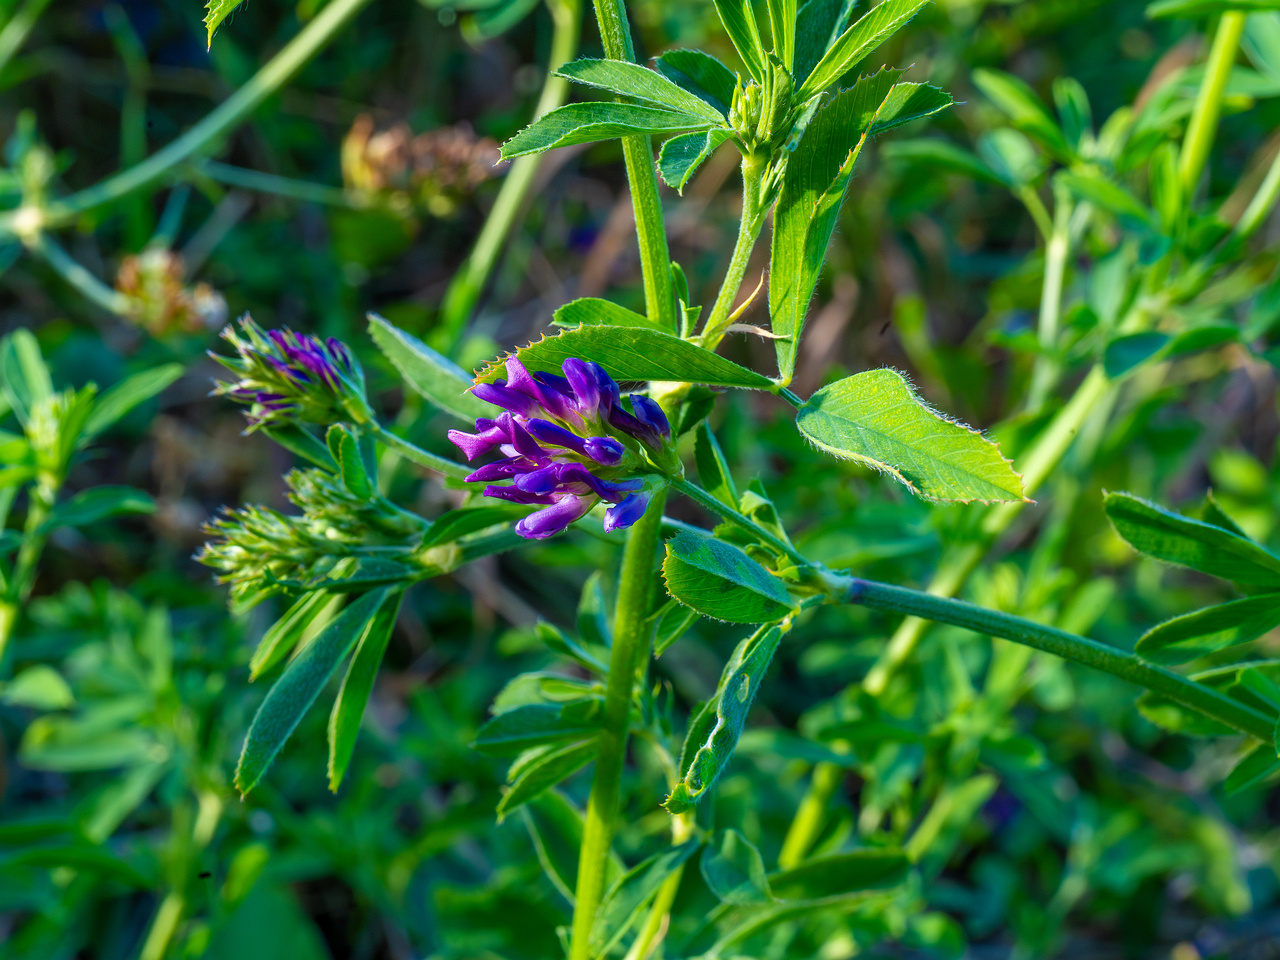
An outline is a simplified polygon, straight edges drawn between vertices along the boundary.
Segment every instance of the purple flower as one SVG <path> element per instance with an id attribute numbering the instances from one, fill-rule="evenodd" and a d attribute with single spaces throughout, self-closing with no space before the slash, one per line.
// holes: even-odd
<path id="1" fill-rule="evenodd" d="M 327 425 L 343 421 L 365 423 L 372 419 L 365 392 L 364 373 L 346 346 L 334 338 L 323 340 L 285 329 L 264 331 L 247 314 L 238 321 L 239 331 L 229 325 L 221 335 L 236 351 L 235 356 L 210 355 L 239 378 L 235 382 L 218 382 L 213 392 L 248 406 L 249 431 L 265 426 L 300 422 Z"/>
<path id="2" fill-rule="evenodd" d="M 504 410 L 496 419 L 478 418 L 475 434 L 453 429 L 448 437 L 472 460 L 496 450 L 505 458 L 481 466 L 466 479 L 473 482 L 512 481 L 510 485 L 489 485 L 484 495 L 543 508 L 518 522 L 516 532 L 528 539 L 542 539 L 561 532 L 601 502 L 609 503 L 604 522 L 606 531 L 631 526 L 645 513 L 659 474 L 678 467 L 669 424 L 660 407 L 646 396 L 631 395 L 629 410 L 624 406 L 618 386 L 599 364 L 571 357 L 563 363 L 563 376 L 541 371 L 532 374 L 513 356 L 506 361 L 506 378 L 472 388 L 476 396 Z"/>

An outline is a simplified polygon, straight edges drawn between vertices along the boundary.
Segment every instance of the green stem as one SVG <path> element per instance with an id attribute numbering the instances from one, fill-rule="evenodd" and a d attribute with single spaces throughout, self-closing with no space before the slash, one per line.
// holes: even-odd
<path id="1" fill-rule="evenodd" d="M 468 467 L 424 450 L 398 436 L 376 422 L 371 422 L 370 426 L 375 437 L 389 448 L 393 449 L 410 461 L 448 477 L 463 480 L 473 471 Z"/>
<path id="2" fill-rule="evenodd" d="M 302 181 L 274 174 L 234 166 L 210 160 L 206 160 L 192 165 L 193 172 L 221 184 L 308 203 L 351 208 L 358 206 L 343 188 Z"/>
<path id="3" fill-rule="evenodd" d="M 1221 16 L 1205 68 L 1204 75 L 1182 147 L 1179 166 L 1179 172 L 1185 193 L 1188 197 L 1193 193 L 1202 173 L 1217 131 L 1223 95 L 1246 22 L 1246 14 L 1239 12 L 1227 12 Z"/>
<path id="4" fill-rule="evenodd" d="M 753 155 L 744 159 L 742 163 L 743 189 L 743 206 L 738 235 L 725 276 L 710 314 L 706 321 L 701 338 L 701 345 L 713 351 L 723 337 L 731 321 L 731 314 L 756 242 L 764 223 L 766 210 L 760 201 L 761 186 L 767 166 L 767 158 L 758 158 Z"/>
<path id="5" fill-rule="evenodd" d="M 845 775 L 845 769 L 834 763 L 819 763 L 814 769 L 809 789 L 800 804 L 789 828 L 778 856 L 779 869 L 787 870 L 799 865 L 820 833 L 825 820 L 829 799 L 837 790 Z"/>
<path id="6" fill-rule="evenodd" d="M 51 0 L 28 0 L 0 32 L 0 72 L 4 69 L 23 44 L 40 17 Z"/>
<path id="7" fill-rule="evenodd" d="M 1070 228 L 1073 206 L 1065 190 L 1055 190 L 1055 211 L 1046 247 L 1044 274 L 1038 323 L 1038 335 L 1041 353 L 1037 358 L 1033 372 L 1027 403 L 1030 410 L 1038 410 L 1048 398 L 1060 374 L 1060 364 L 1054 353 L 1057 346 L 1065 270 L 1070 253 Z"/>
<path id="8" fill-rule="evenodd" d="M 635 680 L 649 653 L 651 626 L 648 618 L 655 598 L 655 569 L 665 496 L 662 491 L 654 496 L 644 516 L 633 526 L 623 556 L 616 609 L 614 634 L 599 743 L 580 854 L 569 960 L 591 960 L 590 936 L 604 888 L 605 870 L 617 820 Z"/>
<path id="9" fill-rule="evenodd" d="M 83 213 L 114 202 L 132 192 L 154 184 L 177 166 L 210 147 L 216 139 L 248 117 L 264 100 L 289 80 L 371 0 L 331 0 L 307 26 L 247 82 L 188 131 L 142 162 L 101 182 L 53 203 L 35 217 L 25 207 L 0 214 L 0 233 L 15 233 L 32 225 L 50 227 L 71 223 Z"/>
<path id="10" fill-rule="evenodd" d="M 442 302 L 440 328 L 445 353 L 452 353 L 461 341 L 461 337 L 503 249 L 522 211 L 543 156 L 538 154 L 517 158 L 508 171 L 490 212 L 472 250 L 453 278 Z M 550 74 L 574 57 L 578 47 L 582 9 L 581 0 L 547 0 L 553 26 L 548 75 L 532 119 L 536 119 L 564 104 L 568 94 L 568 80 Z"/>
<path id="11" fill-rule="evenodd" d="M 28 247 L 67 282 L 88 299 L 108 312 L 121 316 L 128 316 L 132 311 L 133 304 L 129 297 L 109 287 L 73 258 L 51 237 L 42 232 L 28 239 Z"/>
<path id="12" fill-rule="evenodd" d="M 758 537 L 761 541 L 786 556 L 798 565 L 807 566 L 813 565 L 808 559 L 768 530 L 718 499 L 701 487 L 682 478 L 670 481 L 673 488 L 696 502 L 703 507 Z"/>
<path id="13" fill-rule="evenodd" d="M 657 946 L 660 938 L 664 933 L 670 910 L 683 877 L 683 864 L 665 879 L 656 894 L 644 926 L 623 960 L 646 960 Z M 679 846 L 693 834 L 694 822 L 691 812 L 672 817 L 672 846 Z"/>
<path id="14" fill-rule="evenodd" d="M 1259 228 L 1273 209 L 1280 194 L 1280 151 L 1278 151 L 1264 179 L 1257 192 L 1235 226 L 1233 232 L 1233 237 L 1241 240 L 1250 236 Z"/>
<path id="15" fill-rule="evenodd" d="M 667 330 L 677 331 L 669 252 L 651 142 L 649 137 L 627 137 L 622 140 L 626 170 L 633 203 L 643 278 L 647 315 Z M 606 57 L 631 62 L 635 60 L 624 0 L 592 0 Z"/>
<path id="16" fill-rule="evenodd" d="M 1255 738 L 1268 742 L 1272 739 L 1275 723 L 1263 713 L 1241 702 L 1165 668 L 1147 662 L 1134 655 L 1096 641 L 1010 614 L 908 588 L 849 577 L 846 602 L 949 624 L 1018 643 L 1110 674 L 1160 694 Z"/>
<path id="17" fill-rule="evenodd" d="M 42 529 L 53 509 L 61 482 L 61 477 L 49 476 L 30 488 L 28 509 L 24 524 L 23 535 L 5 597 L 0 602 L 0 664 L 2 662 L 22 605 L 29 597 L 34 586 L 38 562 L 43 550 L 47 536 Z"/>

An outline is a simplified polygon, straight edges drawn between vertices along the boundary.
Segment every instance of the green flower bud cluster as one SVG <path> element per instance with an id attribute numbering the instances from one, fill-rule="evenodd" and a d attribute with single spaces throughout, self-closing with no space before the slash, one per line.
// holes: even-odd
<path id="1" fill-rule="evenodd" d="M 778 151 L 790 137 L 798 112 L 793 102 L 794 84 L 789 72 L 776 56 L 769 55 L 768 72 L 762 85 L 751 79 L 745 83 L 739 78 L 730 110 L 730 123 L 749 152 L 762 152 L 770 156 Z"/>

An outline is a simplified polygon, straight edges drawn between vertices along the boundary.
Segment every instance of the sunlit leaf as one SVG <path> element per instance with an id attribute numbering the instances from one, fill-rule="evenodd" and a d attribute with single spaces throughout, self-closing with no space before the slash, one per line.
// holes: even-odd
<path id="1" fill-rule="evenodd" d="M 1250 641 L 1280 626 L 1280 594 L 1264 594 L 1211 607 L 1165 621 L 1150 630 L 1138 640 L 1134 651 L 1144 658 L 1162 664 L 1184 663 L 1226 647 Z"/>
<path id="2" fill-rule="evenodd" d="M 479 417 L 490 416 L 493 412 L 491 407 L 468 392 L 470 379 L 464 370 L 410 334 L 396 327 L 377 314 L 369 313 L 368 317 L 369 333 L 379 348 L 395 367 L 410 387 L 438 408 L 468 423 L 473 423 Z"/>
<path id="3" fill-rule="evenodd" d="M 663 576 L 668 591 L 676 600 L 703 615 L 724 621 L 739 623 L 762 623 L 781 619 L 793 611 L 793 604 L 784 585 L 766 569 L 735 546 L 710 537 L 683 531 L 667 542 Z"/>
<path id="4" fill-rule="evenodd" d="M 714 127 L 716 122 L 704 116 L 646 106 L 611 102 L 572 103 L 543 115 L 502 145 L 502 159 L 510 159 L 555 148 L 630 136 L 665 135 Z"/>
<path id="5" fill-rule="evenodd" d="M 876 48 L 900 29 L 926 5 L 929 0 L 883 0 L 841 34 L 831 45 L 794 94 L 797 102 L 805 101 L 821 92 L 858 64 Z"/>
<path id="6" fill-rule="evenodd" d="M 644 104 L 666 110 L 673 110 L 701 118 L 713 124 L 726 123 L 725 112 L 715 109 L 703 99 L 680 86 L 661 73 L 631 62 L 603 59 L 584 58 L 563 65 L 554 74 L 581 84 L 638 100 Z"/>

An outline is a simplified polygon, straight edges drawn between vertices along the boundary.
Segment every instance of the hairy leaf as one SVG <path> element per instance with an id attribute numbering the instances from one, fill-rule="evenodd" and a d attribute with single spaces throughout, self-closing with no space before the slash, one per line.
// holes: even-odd
<path id="1" fill-rule="evenodd" d="M 296 600 L 281 618 L 270 627 L 259 642 L 250 661 L 250 680 L 254 680 L 270 669 L 291 652 L 314 622 L 323 617 L 321 624 L 326 624 L 345 602 L 345 597 L 341 595 L 336 596 L 324 590 L 315 590 L 304 593 Z"/>
<path id="2" fill-rule="evenodd" d="M 720 146 L 730 138 L 732 132 L 722 129 L 713 129 L 708 131 L 681 134 L 664 142 L 659 153 L 658 170 L 665 183 L 682 194 L 683 189 L 703 162 Z"/>
<path id="3" fill-rule="evenodd" d="M 733 100 L 737 77 L 731 70 L 714 57 L 701 51 L 686 49 L 668 51 L 655 59 L 655 66 L 665 77 L 709 104 L 721 114 L 727 116 Z"/>
<path id="4" fill-rule="evenodd" d="M 472 425 L 477 418 L 492 415 L 492 407 L 469 393 L 470 379 L 464 370 L 410 334 L 396 327 L 384 318 L 374 313 L 368 313 L 369 333 L 379 348 L 400 374 L 408 385 L 436 407 Z"/>
<path id="5" fill-rule="evenodd" d="M 600 727 L 594 711 L 583 711 L 579 702 L 565 705 L 527 704 L 498 714 L 482 725 L 477 733 L 474 746 L 477 751 L 492 756 L 514 756 L 524 751 L 544 744 L 568 739 L 579 740 L 595 735 Z"/>
<path id="6" fill-rule="evenodd" d="M 708 536 L 683 531 L 667 542 L 663 573 L 668 592 L 678 601 L 705 616 L 734 623 L 760 623 L 778 620 L 792 612 L 793 604 L 784 584 L 735 546 Z"/>
<path id="7" fill-rule="evenodd" d="M 593 739 L 544 751 L 519 766 L 519 771 L 497 808 L 497 816 L 500 822 L 513 811 L 569 777 L 595 758 L 599 743 Z"/>
<path id="8" fill-rule="evenodd" d="M 207 31 L 207 45 L 210 49 L 215 31 L 228 16 L 241 4 L 244 0 L 208 0 L 204 21 Z"/>
<path id="9" fill-rule="evenodd" d="M 386 598 L 387 590 L 381 589 L 367 593 L 354 602 L 302 651 L 268 693 L 250 726 L 235 775 L 235 785 L 243 796 L 257 784 L 339 665 L 358 642 Z"/>
<path id="10" fill-rule="evenodd" d="M 831 46 L 845 32 L 858 0 L 809 0 L 800 7 L 797 16 L 794 65 L 792 71 L 793 82 L 802 84 Z"/>
<path id="11" fill-rule="evenodd" d="M 553 322 L 558 325 L 571 328 L 582 325 L 605 326 L 638 327 L 657 330 L 666 330 L 662 325 L 646 316 L 604 299 L 591 297 L 575 299 L 559 308 L 553 314 Z"/>
<path id="12" fill-rule="evenodd" d="M 713 0 L 716 10 L 727 33 L 749 74 L 759 82 L 764 82 L 767 70 L 767 57 L 759 33 L 752 6 L 751 0 Z"/>
<path id="13" fill-rule="evenodd" d="M 611 102 L 571 103 L 543 115 L 501 146 L 502 159 L 510 159 L 555 148 L 629 136 L 665 135 L 694 130 L 704 130 L 716 126 L 716 122 L 702 116 L 646 106 Z"/>
<path id="14" fill-rule="evenodd" d="M 770 25 L 774 53 L 789 72 L 793 70 L 795 53 L 797 24 L 797 0 L 767 0 Z"/>
<path id="15" fill-rule="evenodd" d="M 773 384 L 769 379 L 690 342 L 657 330 L 584 325 L 537 341 L 516 351 L 517 357 L 532 371 L 560 372 L 564 360 L 575 357 L 600 363 L 617 381 L 675 381 L 744 388 L 769 389 Z M 477 382 L 491 382 L 506 375 L 501 361 L 496 361 L 476 375 Z"/>
<path id="16" fill-rule="evenodd" d="M 840 35 L 831 45 L 800 86 L 795 95 L 795 101 L 801 103 L 820 93 L 859 63 L 877 47 L 900 29 L 926 4 L 929 0 L 883 0 Z"/>
<path id="17" fill-rule="evenodd" d="M 854 375 L 820 390 L 806 401 L 797 413 L 797 425 L 804 436 L 825 451 L 887 473 L 924 498 L 937 501 L 1013 501 L 1025 499 L 1021 477 L 1001 455 L 998 446 L 973 429 L 940 416 L 922 402 L 902 375 L 887 368 Z"/>
<path id="18" fill-rule="evenodd" d="M 1184 566 L 1243 585 L 1258 587 L 1280 588 L 1280 559 L 1252 541 L 1217 526 L 1177 514 L 1129 494 L 1110 492 L 1105 495 L 1104 507 L 1118 533 L 1138 551 L 1166 562 Z"/>
<path id="19" fill-rule="evenodd" d="M 671 813 L 678 814 L 692 809 L 718 778 L 730 760 L 753 702 L 784 632 L 779 625 L 766 625 L 740 643 L 725 667 L 716 693 L 691 720 L 682 756 L 681 770 L 682 776 L 664 804 Z"/>
<path id="20" fill-rule="evenodd" d="M 350 493 L 367 500 L 376 495 L 375 483 L 366 468 L 356 439 L 343 424 L 335 424 L 329 428 L 326 438 L 331 455 L 338 464 L 342 483 Z"/>
<path id="21" fill-rule="evenodd" d="M 662 74 L 636 63 L 613 60 L 584 58 L 562 65 L 554 74 L 581 84 L 638 100 L 644 104 L 701 118 L 712 124 L 722 124 L 726 122 L 725 112 L 710 106 L 704 99 L 685 89 Z"/>
<path id="22" fill-rule="evenodd" d="M 1165 621 L 1150 630 L 1138 640 L 1134 651 L 1146 659 L 1166 665 L 1183 663 L 1227 647 L 1248 642 L 1280 626 L 1280 594 L 1264 594 L 1211 607 Z"/>
<path id="23" fill-rule="evenodd" d="M 328 772 L 330 790 L 336 792 L 344 777 L 353 754 L 360 725 L 397 618 L 404 593 L 397 590 L 385 599 L 361 637 L 338 692 L 330 717 L 328 731 L 329 749 Z"/>

